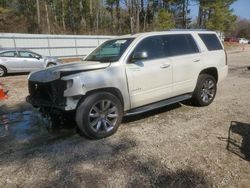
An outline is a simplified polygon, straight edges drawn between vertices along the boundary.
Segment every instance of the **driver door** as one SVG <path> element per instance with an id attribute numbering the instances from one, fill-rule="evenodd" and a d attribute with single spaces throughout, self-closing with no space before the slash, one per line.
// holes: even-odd
<path id="1" fill-rule="evenodd" d="M 26 71 L 28 72 L 38 70 L 43 68 L 44 66 L 44 60 L 41 58 L 43 57 L 37 58 L 38 56 L 37 54 L 27 51 L 19 51 L 20 67 L 21 70 L 25 72 Z"/>
<path id="2" fill-rule="evenodd" d="M 161 36 L 153 36 L 144 39 L 137 45 L 135 49 L 132 53 L 129 61 L 126 65 L 126 71 L 127 77 L 130 96 L 131 108 L 135 108 L 141 106 L 155 102 L 171 97 L 172 93 L 172 64 L 170 59 L 166 57 L 164 49 L 164 45 L 161 39 Z M 135 61 L 131 60 L 133 55 L 139 52 L 146 52 L 148 56 L 146 59 L 137 60 Z"/>

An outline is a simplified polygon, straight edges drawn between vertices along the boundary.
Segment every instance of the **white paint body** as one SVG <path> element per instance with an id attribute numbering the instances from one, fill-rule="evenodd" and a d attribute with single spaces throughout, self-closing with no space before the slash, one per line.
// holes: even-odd
<path id="1" fill-rule="evenodd" d="M 64 110 L 75 110 L 80 99 L 73 97 L 77 96 L 83 96 L 91 91 L 106 88 L 116 88 L 121 94 L 123 99 L 125 112 L 131 109 L 135 108 L 184 94 L 193 92 L 196 86 L 198 77 L 201 72 L 208 68 L 215 68 L 218 73 L 218 82 L 224 79 L 227 75 L 228 67 L 226 64 L 226 57 L 224 49 L 213 51 L 209 51 L 199 36 L 200 33 L 211 34 L 216 34 L 215 32 L 207 31 L 168 31 L 164 32 L 153 32 L 119 37 L 122 38 L 135 38 L 118 61 L 111 63 L 106 63 L 103 67 L 103 63 L 95 62 L 82 62 L 77 65 L 79 65 L 78 69 L 89 70 L 93 67 L 93 71 L 86 71 L 62 77 L 61 79 L 70 82 L 68 88 L 64 91 L 64 95 L 67 99 L 67 105 Z M 160 35 L 170 35 L 173 34 L 191 34 L 200 52 L 186 55 L 174 56 L 151 60 L 143 60 L 132 63 L 129 62 L 129 58 L 136 46 L 144 39 L 148 37 Z M 64 67 L 58 66 L 47 70 L 53 72 L 57 72 L 65 68 L 65 64 Z M 35 75 L 31 75 L 29 79 L 31 81 L 41 81 L 41 79 L 35 77 Z M 76 64 L 71 69 L 69 64 L 68 69 L 76 70 Z"/>

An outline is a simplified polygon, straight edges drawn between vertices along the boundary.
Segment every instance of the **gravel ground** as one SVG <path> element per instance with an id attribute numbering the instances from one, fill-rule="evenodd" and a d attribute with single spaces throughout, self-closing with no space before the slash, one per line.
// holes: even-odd
<path id="1" fill-rule="evenodd" d="M 48 133 L 38 113 L 24 101 L 27 91 L 26 75 L 11 75 L 0 80 L 9 91 L 9 99 L 1 103 L 0 112 L 0 166 L 0 187 L 139 187 L 246 187 L 250 187 L 250 94 L 250 72 L 247 68 L 250 64 L 250 50 L 244 48 L 244 52 L 232 51 L 228 54 L 228 58 L 230 70 L 227 79 L 218 85 L 218 92 L 214 102 L 210 106 L 200 108 L 181 103 L 146 113 L 142 115 L 124 118 L 123 123 L 116 134 L 108 138 L 100 140 L 89 140 L 76 134 L 74 130 L 62 130 L 57 133 Z"/>

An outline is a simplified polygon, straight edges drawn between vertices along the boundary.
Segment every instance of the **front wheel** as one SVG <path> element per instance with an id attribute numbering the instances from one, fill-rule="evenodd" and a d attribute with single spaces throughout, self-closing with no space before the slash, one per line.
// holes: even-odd
<path id="1" fill-rule="evenodd" d="M 199 106 L 207 106 L 212 103 L 215 97 L 217 89 L 217 84 L 215 79 L 213 76 L 206 74 L 202 74 L 198 77 L 198 81 L 194 92 L 192 97 L 192 101 L 194 105 Z"/>
<path id="2" fill-rule="evenodd" d="M 121 103 L 119 99 L 115 96 L 109 93 L 105 92 L 99 92 L 89 96 L 81 103 L 77 109 L 76 114 L 76 120 L 79 130 L 86 136 L 90 138 L 98 139 L 110 136 L 116 132 L 118 128 L 121 123 L 123 115 L 123 108 Z"/>

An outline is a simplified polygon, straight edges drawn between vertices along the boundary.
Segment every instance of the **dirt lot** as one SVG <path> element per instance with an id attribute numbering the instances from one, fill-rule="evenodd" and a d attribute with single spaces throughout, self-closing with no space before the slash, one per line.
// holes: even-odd
<path id="1" fill-rule="evenodd" d="M 12 75 L 1 79 L 0 82 L 4 83 L 6 88 L 10 90 L 9 99 L 0 105 L 0 165 L 0 187 L 46 187 L 50 186 L 59 187 L 250 187 L 250 72 L 247 68 L 250 64 L 250 50 L 245 48 L 243 53 L 240 48 L 235 51 L 230 51 L 228 57 L 230 69 L 227 79 L 219 84 L 217 96 L 215 100 L 210 106 L 202 108 L 193 107 L 186 104 L 178 104 L 143 114 L 144 115 L 124 118 L 124 122 L 116 134 L 111 137 L 96 141 L 86 139 L 76 134 L 74 130 L 62 130 L 56 134 L 48 133 L 38 113 L 27 104 L 24 99 L 27 94 L 26 75 Z"/>

